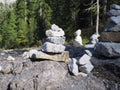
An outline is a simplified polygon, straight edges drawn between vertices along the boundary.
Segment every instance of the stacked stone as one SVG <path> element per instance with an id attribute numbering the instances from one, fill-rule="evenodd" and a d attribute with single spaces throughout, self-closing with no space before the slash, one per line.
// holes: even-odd
<path id="1" fill-rule="evenodd" d="M 120 6 L 115 4 L 112 4 L 110 7 L 110 9 L 108 13 L 107 13 L 110 17 L 108 24 L 105 29 L 104 32 L 102 32 L 100 36 L 100 41 L 102 42 L 98 42 L 95 47 L 95 51 L 100 55 L 102 55 L 108 57 L 120 57 Z"/>
<path id="2" fill-rule="evenodd" d="M 64 42 L 65 44 L 65 36 L 64 36 L 65 34 L 63 30 L 56 25 L 54 24 L 50 27 L 52 28 L 46 31 L 46 35 L 47 37 L 45 42 L 42 46 L 42 47 L 40 51 L 34 50 L 30 50 L 29 53 L 29 57 L 35 59 L 40 59 L 49 60 L 58 61 L 62 61 L 67 62 L 69 59 L 69 53 L 67 51 L 63 51 L 65 50 Z"/>
<path id="3" fill-rule="evenodd" d="M 64 37 L 65 34 L 63 30 L 56 25 L 54 23 L 51 27 L 51 29 L 47 30 L 46 33 L 47 38 L 46 41 L 42 46 L 42 51 L 48 53 L 61 53 L 65 50 L 65 46 L 63 45 L 65 42 L 65 35 Z"/>

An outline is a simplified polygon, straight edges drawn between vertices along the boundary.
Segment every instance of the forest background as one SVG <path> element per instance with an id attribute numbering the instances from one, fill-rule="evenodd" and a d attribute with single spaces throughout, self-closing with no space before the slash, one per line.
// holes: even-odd
<path id="1" fill-rule="evenodd" d="M 62 28 L 65 32 L 66 39 L 66 43 L 67 43 L 71 42 L 74 38 L 74 34 L 73 33 L 78 29 L 82 29 L 82 33 L 83 43 L 85 44 L 89 42 L 89 39 L 92 34 L 95 33 L 96 27 L 95 29 L 96 24 L 97 0 L 17 0 L 15 3 L 11 4 L 6 4 L 0 3 L 0 48 L 6 49 L 17 48 L 29 47 L 36 46 L 41 46 L 44 41 L 46 37 L 45 35 L 45 31 L 51 28 L 49 27 L 53 24 L 55 24 Z M 106 14 L 107 10 L 108 11 L 111 4 L 116 4 L 120 5 L 120 0 L 100 0 L 99 3 L 100 7 L 99 18 L 99 34 L 102 30 L 103 31 L 105 25 L 106 25 L 108 17 Z"/>

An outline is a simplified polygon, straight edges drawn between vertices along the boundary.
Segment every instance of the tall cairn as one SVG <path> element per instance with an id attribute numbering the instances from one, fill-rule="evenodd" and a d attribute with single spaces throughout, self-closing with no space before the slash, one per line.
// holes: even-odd
<path id="1" fill-rule="evenodd" d="M 41 50 L 40 51 L 32 50 L 31 50 L 30 54 L 30 58 L 40 59 L 49 60 L 58 61 L 62 61 L 67 62 L 69 59 L 69 54 L 66 50 L 65 52 L 65 45 L 64 47 L 65 40 L 65 36 L 64 36 L 65 34 L 63 30 L 61 30 L 63 29 L 57 26 L 58 25 L 53 24 L 51 27 L 51 29 L 45 31 L 47 32 L 45 33 L 47 37 L 45 42 L 42 46 Z"/>
<path id="2" fill-rule="evenodd" d="M 100 42 L 97 43 L 95 47 L 95 50 L 97 54 L 107 57 L 120 57 L 120 6 L 115 4 L 112 4 L 110 7 L 110 9 L 108 13 L 107 11 L 108 16 L 110 16 L 109 22 L 108 22 L 107 26 L 106 26 L 104 31 L 101 33 L 100 38 Z"/>

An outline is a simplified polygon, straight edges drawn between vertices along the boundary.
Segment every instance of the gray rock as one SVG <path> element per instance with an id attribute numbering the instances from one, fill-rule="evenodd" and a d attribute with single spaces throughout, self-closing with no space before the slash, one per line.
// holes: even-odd
<path id="1" fill-rule="evenodd" d="M 120 10 L 112 10 L 114 9 L 110 10 L 109 12 L 106 13 L 110 16 L 120 16 Z"/>
<path id="2" fill-rule="evenodd" d="M 88 63 L 90 60 L 91 58 L 92 57 L 86 54 L 85 54 L 81 57 L 80 58 L 78 61 L 79 66 L 80 65 L 84 65 Z"/>
<path id="3" fill-rule="evenodd" d="M 120 16 L 115 17 L 115 16 L 111 17 L 110 16 L 110 20 L 116 24 L 120 24 Z"/>
<path id="4" fill-rule="evenodd" d="M 107 25 L 106 26 L 104 31 L 109 31 L 109 29 L 114 27 L 115 25 L 116 27 L 116 24 L 110 20 L 109 20 Z"/>
<path id="5" fill-rule="evenodd" d="M 77 59 L 75 58 L 71 58 L 69 64 L 68 63 L 68 68 L 71 73 L 76 76 L 80 74 L 79 73 L 77 62 Z"/>
<path id="6" fill-rule="evenodd" d="M 108 31 L 117 32 L 119 32 L 120 30 L 120 24 L 116 25 L 115 26 L 110 28 Z"/>
<path id="7" fill-rule="evenodd" d="M 48 42 L 50 42 L 56 44 L 64 44 L 65 42 L 65 37 L 63 36 L 59 37 L 49 37 L 45 40 Z"/>
<path id="8" fill-rule="evenodd" d="M 0 75 L 0 90 L 10 90 L 9 87 L 9 85 L 12 80 L 14 76 L 11 74 L 7 75 Z"/>
<path id="9" fill-rule="evenodd" d="M 91 72 L 92 71 L 94 67 L 90 61 L 90 59 L 85 65 L 79 66 L 79 71 L 84 72 L 82 73 L 87 73 L 87 74 Z"/>
<path id="10" fill-rule="evenodd" d="M 95 46 L 95 50 L 96 54 L 101 55 L 107 57 L 120 57 L 120 43 L 104 42 L 98 42 Z"/>
<path id="11" fill-rule="evenodd" d="M 50 61 L 46 61 L 42 62 L 35 62 L 32 66 L 28 68 L 24 68 L 20 74 L 17 74 L 11 82 L 10 85 L 10 90 L 24 90 L 22 89 L 27 90 L 45 90 L 45 88 L 50 86 L 51 88 L 55 86 L 56 85 L 60 86 L 60 85 L 65 79 L 65 77 L 67 73 L 67 68 L 64 66 L 66 66 L 65 63 L 62 63 Z"/>
<path id="12" fill-rule="evenodd" d="M 42 51 L 52 53 L 60 53 L 64 51 L 65 50 L 65 46 L 63 45 L 54 44 L 49 42 L 47 42 L 43 44 L 42 47 Z"/>
<path id="13" fill-rule="evenodd" d="M 110 9 L 113 9 L 120 10 L 120 6 L 116 4 L 112 4 L 111 6 L 110 4 Z"/>
<path id="14" fill-rule="evenodd" d="M 1 68 L 1 73 L 6 74 L 12 74 L 13 72 L 13 63 L 11 62 L 6 61 L 2 61 L 0 64 Z"/>

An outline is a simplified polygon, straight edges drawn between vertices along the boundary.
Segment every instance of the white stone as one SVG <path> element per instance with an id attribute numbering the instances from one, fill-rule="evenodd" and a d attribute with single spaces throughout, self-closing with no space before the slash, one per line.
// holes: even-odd
<path id="1" fill-rule="evenodd" d="M 82 37 L 80 36 L 81 34 L 81 30 L 79 29 L 74 33 L 75 37 L 73 44 L 75 47 L 81 47 L 83 45 L 82 42 Z"/>
<path id="2" fill-rule="evenodd" d="M 69 64 L 68 65 L 69 71 L 73 73 L 73 75 L 77 76 L 78 75 L 79 75 L 78 65 L 77 64 L 77 60 L 74 58 L 73 58 L 69 60 L 73 63 Z"/>
<path id="3" fill-rule="evenodd" d="M 2 56 L 6 55 L 4 54 L 6 53 L 1 53 Z"/>
<path id="4" fill-rule="evenodd" d="M 2 67 L 0 65 L 0 71 L 2 71 Z"/>
<path id="5" fill-rule="evenodd" d="M 56 53 L 60 53 L 64 51 L 65 50 L 65 46 L 63 45 L 56 44 L 48 42 L 45 42 L 42 46 L 42 51 L 47 52 Z"/>
<path id="6" fill-rule="evenodd" d="M 95 33 L 96 34 L 94 34 L 90 37 L 91 41 L 92 44 L 96 44 L 99 40 L 98 37 L 99 39 L 100 35 Z"/>
<path id="7" fill-rule="evenodd" d="M 88 63 L 84 65 L 79 68 L 80 70 L 80 71 L 85 73 L 89 73 L 93 70 L 94 66 L 92 65 L 90 61 L 88 62 L 86 62 Z M 81 68 L 82 69 L 80 69 L 80 68 Z"/>
<path id="8" fill-rule="evenodd" d="M 53 24 L 51 27 L 51 29 L 45 31 L 47 32 L 45 33 L 47 37 L 53 37 L 58 36 L 58 37 L 66 35 L 65 34 L 64 32 L 61 27 L 60 29 L 57 25 Z"/>
<path id="9" fill-rule="evenodd" d="M 86 54 L 91 57 L 92 57 L 92 53 L 88 50 L 85 50 Z"/>
<path id="10" fill-rule="evenodd" d="M 24 59 L 30 58 L 29 57 L 29 52 L 24 52 L 22 56 Z"/>
<path id="11" fill-rule="evenodd" d="M 8 56 L 7 60 L 11 60 L 14 61 L 16 59 L 11 56 Z"/>
<path id="12" fill-rule="evenodd" d="M 78 64 L 80 65 L 84 65 L 88 63 L 90 61 L 91 57 L 89 55 L 85 54 L 78 60 Z"/>
<path id="13" fill-rule="evenodd" d="M 33 49 L 29 51 L 29 57 L 33 57 L 37 55 L 38 53 L 38 51 L 34 49 Z"/>

